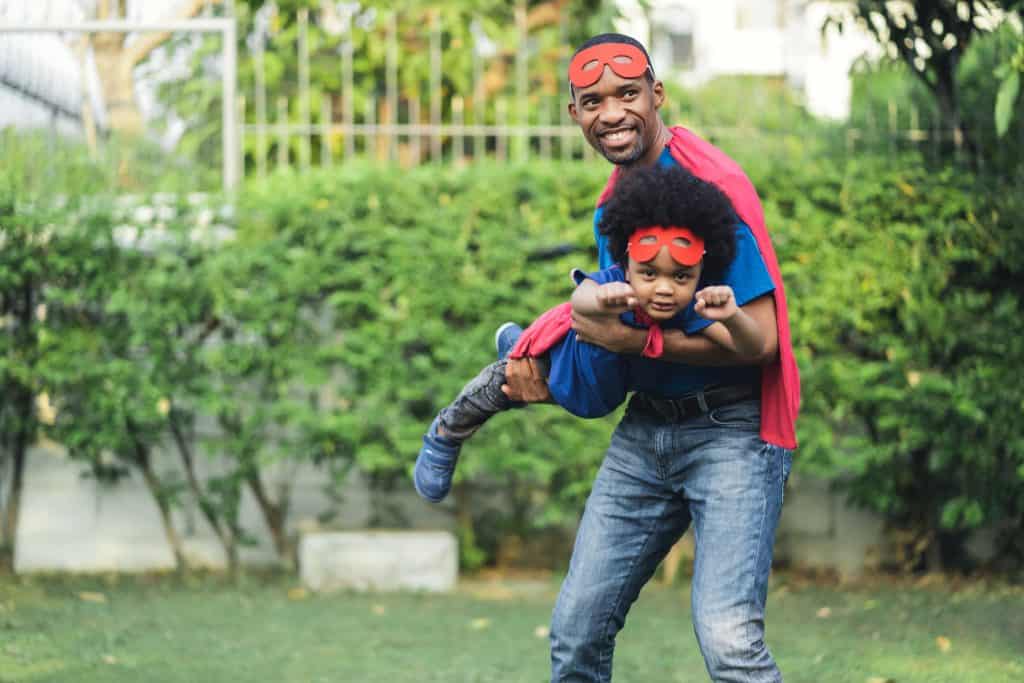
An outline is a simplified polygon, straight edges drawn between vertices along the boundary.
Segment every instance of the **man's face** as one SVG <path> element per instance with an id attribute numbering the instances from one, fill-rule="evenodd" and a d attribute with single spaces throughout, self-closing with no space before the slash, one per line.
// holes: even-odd
<path id="1" fill-rule="evenodd" d="M 575 89 L 575 96 L 569 104 L 569 113 L 580 126 L 588 143 L 610 162 L 620 165 L 647 164 L 655 162 L 662 151 L 656 147 L 660 128 L 658 110 L 664 101 L 663 85 L 660 81 L 649 82 L 644 75 L 633 79 L 620 77 L 605 65 L 601 79 L 589 87 Z"/>

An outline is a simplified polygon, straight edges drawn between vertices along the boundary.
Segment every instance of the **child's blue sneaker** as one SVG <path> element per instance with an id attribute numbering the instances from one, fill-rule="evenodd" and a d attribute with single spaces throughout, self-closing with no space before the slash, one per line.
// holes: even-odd
<path id="1" fill-rule="evenodd" d="M 495 345 L 498 355 L 498 360 L 502 360 L 506 358 L 523 332 L 523 328 L 513 322 L 506 322 L 499 327 L 495 334 Z"/>
<path id="2" fill-rule="evenodd" d="M 442 501 L 449 493 L 460 449 L 461 443 L 437 433 L 439 418 L 435 417 L 428 431 L 423 438 L 423 443 L 416 461 L 413 476 L 414 486 L 419 495 L 428 501 L 436 503 Z"/>

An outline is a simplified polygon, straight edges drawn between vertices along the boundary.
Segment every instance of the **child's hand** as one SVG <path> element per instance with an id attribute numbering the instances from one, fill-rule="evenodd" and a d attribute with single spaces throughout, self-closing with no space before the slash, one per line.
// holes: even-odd
<path id="1" fill-rule="evenodd" d="M 639 301 L 633 288 L 627 282 L 611 282 L 598 286 L 596 294 L 597 303 L 604 310 L 608 312 L 624 312 L 638 305 Z"/>
<path id="2" fill-rule="evenodd" d="M 706 319 L 717 321 L 726 321 L 732 318 L 738 310 L 733 290 L 727 285 L 706 287 L 695 294 L 695 302 L 694 311 Z"/>

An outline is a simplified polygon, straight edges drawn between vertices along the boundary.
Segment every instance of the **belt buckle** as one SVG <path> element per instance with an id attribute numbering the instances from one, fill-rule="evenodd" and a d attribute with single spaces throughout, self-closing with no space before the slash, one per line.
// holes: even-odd
<path id="1" fill-rule="evenodd" d="M 667 422 L 678 422 L 681 418 L 681 411 L 677 401 L 670 399 L 660 399 L 648 397 L 647 402 L 661 418 Z"/>
<path id="2" fill-rule="evenodd" d="M 687 396 L 671 401 L 676 411 L 676 421 L 680 422 L 689 418 L 708 413 L 709 409 L 706 398 L 703 391 L 699 391 L 692 395 Z"/>

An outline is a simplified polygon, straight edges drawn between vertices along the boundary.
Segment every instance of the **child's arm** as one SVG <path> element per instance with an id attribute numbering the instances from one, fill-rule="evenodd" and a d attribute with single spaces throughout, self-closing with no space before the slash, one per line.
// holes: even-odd
<path id="1" fill-rule="evenodd" d="M 591 279 L 585 279 L 577 287 L 572 294 L 571 301 L 573 311 L 585 315 L 618 315 L 636 306 L 639 301 L 632 287 L 627 282 L 611 282 L 600 285 Z"/>
<path id="2" fill-rule="evenodd" d="M 738 307 L 732 288 L 728 286 L 711 286 L 703 289 L 695 294 L 695 312 L 707 319 L 720 322 L 728 332 L 732 342 L 732 346 L 741 357 L 756 358 L 763 353 L 765 345 L 765 335 L 755 319 Z M 714 333 L 709 333 L 708 337 L 715 339 Z"/>

